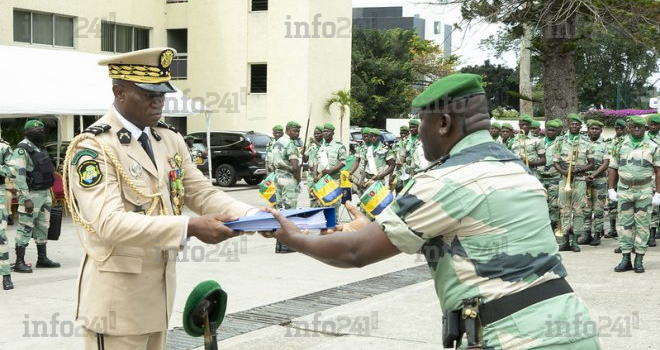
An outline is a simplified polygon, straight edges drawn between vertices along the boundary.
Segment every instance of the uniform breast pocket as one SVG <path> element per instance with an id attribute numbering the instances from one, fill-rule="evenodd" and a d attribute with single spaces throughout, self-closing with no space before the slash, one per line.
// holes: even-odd
<path id="1" fill-rule="evenodd" d="M 143 183 L 136 181 L 134 187 L 129 186 L 128 184 L 124 184 L 121 189 L 122 193 L 122 197 L 124 204 L 124 208 L 126 211 L 137 212 L 141 211 L 146 210 L 146 207 L 150 205 L 151 199 L 146 196 L 151 195 L 153 191 L 149 188 L 143 185 Z"/>
<path id="2" fill-rule="evenodd" d="M 99 271 L 110 272 L 136 274 L 140 274 L 142 271 L 142 263 L 144 255 L 144 251 L 140 248 L 127 247 L 123 248 L 116 248 L 108 259 L 97 264 L 97 266 Z"/>

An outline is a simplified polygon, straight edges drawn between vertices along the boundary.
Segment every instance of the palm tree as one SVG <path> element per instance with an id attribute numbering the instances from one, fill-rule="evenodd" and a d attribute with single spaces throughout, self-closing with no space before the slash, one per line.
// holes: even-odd
<path id="1" fill-rule="evenodd" d="M 351 117 L 355 118 L 361 116 L 363 112 L 363 108 L 361 104 L 354 98 L 350 94 L 350 90 L 343 89 L 338 91 L 331 94 L 331 98 L 328 99 L 324 106 L 324 111 L 330 114 L 330 108 L 333 104 L 337 103 L 339 105 L 340 129 L 340 141 L 342 141 L 342 129 L 343 119 L 346 113 L 347 109 L 350 111 Z"/>

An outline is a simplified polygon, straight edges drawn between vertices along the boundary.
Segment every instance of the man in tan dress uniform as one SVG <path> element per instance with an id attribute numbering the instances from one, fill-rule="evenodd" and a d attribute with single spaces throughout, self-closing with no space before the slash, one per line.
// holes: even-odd
<path id="1" fill-rule="evenodd" d="M 191 236 L 207 243 L 217 243 L 238 235 L 222 223 L 258 211 L 248 205 L 235 200 L 213 187 L 192 162 L 183 137 L 172 128 L 160 121 L 166 93 L 175 91 L 170 82 L 169 67 L 176 52 L 168 48 L 153 48 L 124 54 L 101 60 L 99 64 L 108 66 L 114 95 L 114 103 L 103 117 L 74 139 L 67 152 L 65 171 L 67 202 L 78 226 L 84 251 L 77 291 L 75 317 L 85 328 L 85 349 L 115 349 L 148 350 L 165 348 L 168 321 L 172 313 L 176 283 L 175 258 Z M 201 216 L 189 217 L 180 215 L 183 204 Z"/>

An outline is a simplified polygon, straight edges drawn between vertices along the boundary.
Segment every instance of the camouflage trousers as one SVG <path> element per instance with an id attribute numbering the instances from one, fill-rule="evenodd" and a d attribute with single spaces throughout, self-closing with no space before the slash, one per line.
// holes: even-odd
<path id="1" fill-rule="evenodd" d="M 573 234 L 585 237 L 588 231 L 585 225 L 585 219 L 587 212 L 588 202 L 586 196 L 586 181 L 576 179 L 572 181 L 571 186 L 572 187 L 571 191 L 565 191 L 566 178 L 562 178 L 559 184 L 559 200 L 561 220 L 562 232 L 565 233 L 571 228 L 573 229 Z"/>
<path id="2" fill-rule="evenodd" d="M 33 190 L 30 194 L 34 209 L 32 213 L 26 213 L 24 205 L 25 197 L 19 197 L 18 216 L 18 225 L 16 237 L 16 246 L 24 247 L 28 245 L 30 238 L 34 238 L 36 245 L 47 244 L 48 229 L 50 222 L 50 213 L 52 202 L 50 190 Z"/>
<path id="3" fill-rule="evenodd" d="M 547 194 L 547 200 L 549 211 L 549 215 L 553 231 L 559 223 L 560 216 L 559 201 L 558 194 L 559 196 L 559 187 L 560 177 L 552 177 L 548 178 L 540 178 L 540 180 L 546 190 Z"/>
<path id="4" fill-rule="evenodd" d="M 607 202 L 607 177 L 602 177 L 593 180 L 591 187 L 591 195 L 589 199 L 590 202 L 588 208 L 588 212 L 586 216 L 585 223 L 587 230 L 590 230 L 593 222 L 593 232 L 603 232 L 604 218 L 604 213 Z M 591 220 L 593 215 L 593 221 Z"/>
<path id="5" fill-rule="evenodd" d="M 651 203 L 653 194 L 653 190 L 651 186 L 647 186 L 634 188 L 623 188 L 619 185 L 618 198 L 618 204 L 617 231 L 619 238 L 619 243 L 622 253 L 631 253 L 633 248 L 636 254 L 644 254 L 647 249 L 647 243 L 649 238 L 652 207 Z"/>
<path id="6" fill-rule="evenodd" d="M 0 252 L 0 275 L 10 275 L 10 269 L 8 247 L 8 241 L 6 233 L 7 225 L 8 212 L 7 207 L 11 205 L 11 203 L 7 203 L 5 199 L 10 198 L 5 195 L 5 185 L 0 185 Z"/>
<path id="7" fill-rule="evenodd" d="M 653 228 L 657 228 L 660 224 L 660 207 L 653 207 L 652 212 L 651 218 L 651 222 L 650 227 Z"/>
<path id="8" fill-rule="evenodd" d="M 292 209 L 297 207 L 298 194 L 300 193 L 300 190 L 298 182 L 293 176 L 293 174 L 279 171 L 276 171 L 276 207 L 279 209 Z"/>

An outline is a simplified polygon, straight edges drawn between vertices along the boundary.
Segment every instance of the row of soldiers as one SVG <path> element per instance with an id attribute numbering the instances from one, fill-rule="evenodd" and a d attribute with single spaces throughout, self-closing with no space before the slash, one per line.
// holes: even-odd
<path id="1" fill-rule="evenodd" d="M 557 235 L 560 250 L 580 251 L 579 245 L 589 244 L 593 246 L 599 245 L 601 237 L 620 237 L 619 246 L 614 252 L 623 254 L 621 263 L 614 268 L 618 272 L 633 270 L 644 273 L 643 258 L 648 246 L 655 247 L 658 233 L 660 193 L 654 193 L 660 186 L 660 155 L 660 114 L 651 115 L 647 118 L 636 116 L 615 120 L 615 136 L 610 140 L 604 140 L 601 136 L 604 124 L 596 120 L 587 120 L 587 135 L 580 133 L 584 120 L 577 114 L 569 114 L 566 133 L 562 121 L 557 119 L 546 122 L 546 133 L 544 137 L 535 136 L 532 129 L 536 121 L 526 115 L 521 115 L 519 122 L 519 132 L 515 133 L 511 124 L 491 124 L 490 132 L 495 141 L 503 144 L 525 163 L 530 170 L 546 188 L 550 220 L 553 230 Z M 604 214 L 607 208 L 611 231 L 604 233 Z M 631 257 L 632 252 L 636 254 L 633 268 Z"/>

